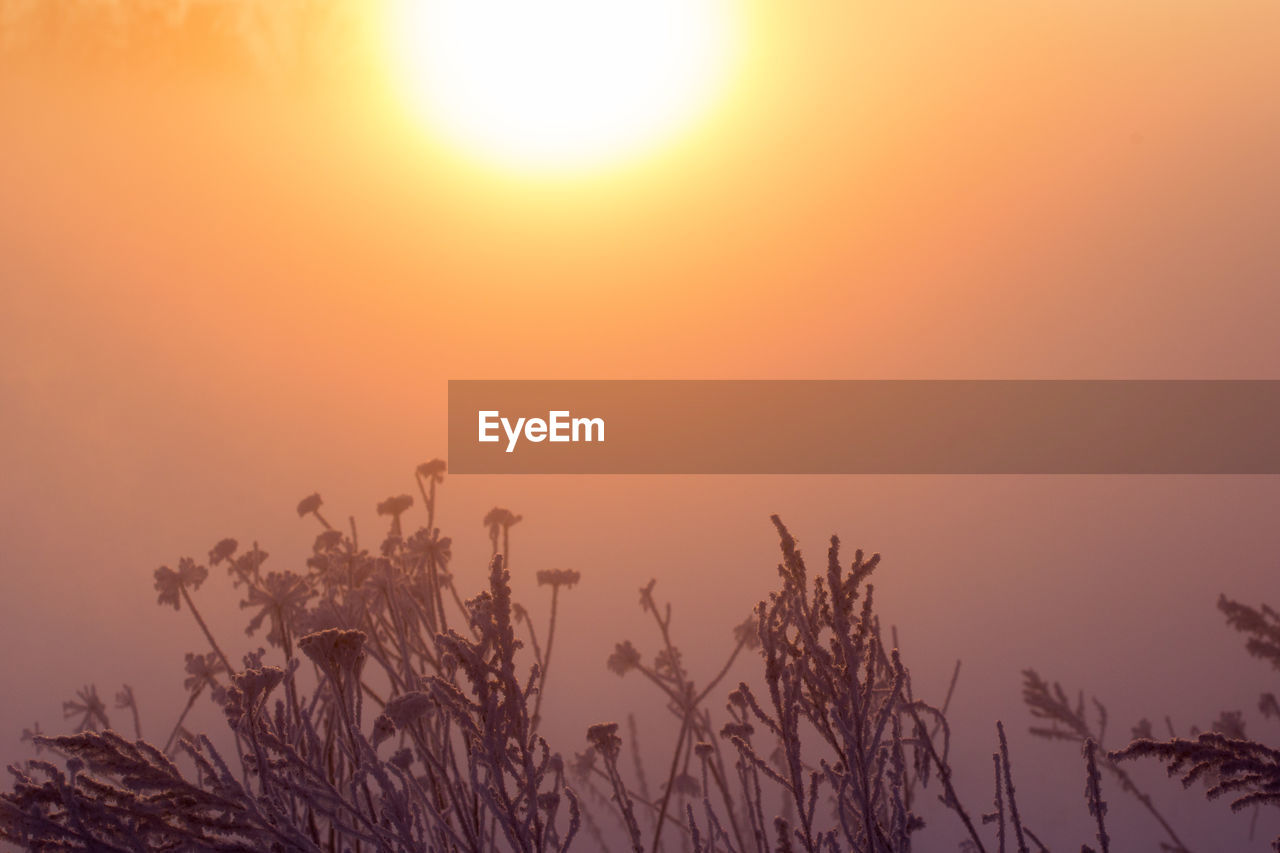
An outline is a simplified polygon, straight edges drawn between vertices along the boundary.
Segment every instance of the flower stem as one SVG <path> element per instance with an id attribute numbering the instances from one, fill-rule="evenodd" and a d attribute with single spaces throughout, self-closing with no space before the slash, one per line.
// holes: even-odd
<path id="1" fill-rule="evenodd" d="M 184 600 L 212 648 L 226 668 L 228 675 L 235 672 L 228 659 L 214 639 L 211 632 L 195 605 L 186 588 L 185 584 L 179 584 L 179 589 Z"/>

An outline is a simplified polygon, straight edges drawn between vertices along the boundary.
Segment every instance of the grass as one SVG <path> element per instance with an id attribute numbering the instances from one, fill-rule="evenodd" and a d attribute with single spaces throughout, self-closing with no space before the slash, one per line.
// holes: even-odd
<path id="1" fill-rule="evenodd" d="M 91 685 L 63 705 L 73 734 L 26 733 L 39 749 L 52 754 L 12 768 L 14 788 L 0 796 L 0 837 L 31 850 L 547 851 L 629 849 L 636 851 L 909 851 L 920 842 L 922 796 L 931 785 L 967 850 L 1047 850 L 1019 807 L 1004 725 L 997 722 L 992 811 L 976 812 L 955 787 L 946 710 L 956 679 L 940 707 L 914 695 L 909 669 L 882 633 L 871 582 L 880 558 L 857 550 L 849 560 L 833 536 L 822 569 L 813 571 L 782 521 L 774 517 L 781 553 L 776 587 L 735 631 L 723 665 L 704 683 L 696 683 L 681 655 L 672 605 L 659 599 L 654 581 L 640 591 L 640 607 L 653 620 L 653 649 L 645 653 L 629 640 L 616 645 L 606 664 L 617 676 L 644 679 L 662 694 L 679 734 L 660 751 L 641 749 L 635 720 L 597 723 L 577 745 L 552 746 L 540 733 L 542 699 L 551 669 L 559 608 L 569 604 L 580 573 L 563 569 L 535 573 L 551 600 L 544 620 L 513 600 L 510 585 L 511 531 L 521 516 L 497 507 L 483 519 L 492 545 L 487 587 L 464 601 L 450 570 L 452 542 L 433 525 L 446 465 L 437 459 L 415 470 L 416 497 L 397 494 L 377 506 L 388 527 L 375 548 L 363 546 L 353 518 L 344 530 L 331 525 L 318 494 L 301 500 L 297 514 L 320 528 L 303 572 L 269 570 L 266 552 L 221 539 L 201 562 L 189 557 L 153 572 L 158 604 L 191 614 L 208 646 L 186 656 L 185 698 L 162 746 L 142 739 L 138 707 L 127 685 L 116 695 L 115 710 L 128 711 L 132 735 L 112 730 L 107 705 Z M 1154 758 L 1189 785 L 1205 780 L 1208 797 L 1229 796 L 1236 810 L 1274 805 L 1280 793 L 1280 753 L 1244 737 L 1242 714 L 1224 714 L 1212 730 L 1157 741 L 1144 720 L 1122 750 L 1105 750 L 1106 709 L 1026 671 L 1023 696 L 1038 736 L 1077 743 L 1096 850 L 1110 850 L 1104 789 L 1130 794 L 1153 816 L 1167 850 L 1190 850 L 1124 767 L 1131 760 Z M 200 613 L 200 589 L 216 569 L 243 593 L 249 635 L 264 634 L 269 647 L 232 662 Z M 1222 599 L 1218 605 L 1253 653 L 1280 668 L 1280 615 Z M 210 737 L 184 728 L 188 713 L 205 696 L 223 710 L 236 749 L 224 757 Z M 759 672 L 754 681 L 729 681 L 736 665 L 753 657 Z M 1280 714 L 1273 695 L 1259 702 L 1264 716 Z M 411 516 L 426 524 L 407 532 Z"/>

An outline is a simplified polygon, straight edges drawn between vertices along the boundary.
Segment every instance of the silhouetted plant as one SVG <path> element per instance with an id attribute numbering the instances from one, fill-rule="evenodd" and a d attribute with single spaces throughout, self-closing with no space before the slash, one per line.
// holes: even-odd
<path id="1" fill-rule="evenodd" d="M 1098 753 L 1094 759 L 1112 774 L 1120 784 L 1121 790 L 1133 796 L 1159 824 L 1169 839 L 1171 850 L 1189 853 L 1189 849 L 1148 794 L 1139 787 L 1129 773 L 1119 766 L 1104 747 L 1108 718 L 1106 707 L 1095 697 L 1090 699 L 1096 723 L 1090 723 L 1084 693 L 1079 691 L 1073 701 L 1059 683 L 1048 683 L 1033 669 L 1023 671 L 1023 700 L 1033 717 L 1046 722 L 1042 725 L 1036 725 L 1029 728 L 1031 734 L 1050 740 L 1062 740 L 1080 744 L 1083 749 L 1094 743 Z M 1150 723 L 1142 721 L 1149 728 Z"/>
<path id="2" fill-rule="evenodd" d="M 660 801 L 652 809 L 652 850 L 657 850 L 672 796 L 679 800 L 686 841 L 696 853 L 715 851 L 843 850 L 885 853 L 910 850 L 923 820 L 912 807 L 915 791 L 936 778 L 942 803 L 955 814 L 972 850 L 986 851 L 985 840 L 954 789 L 949 758 L 950 733 L 943 711 L 913 698 L 908 671 L 895 649 L 885 647 L 868 580 L 880 560 L 857 551 L 848 567 L 841 563 L 838 538 L 832 537 L 825 573 L 811 578 L 796 541 L 775 516 L 783 557 L 779 570 L 781 585 L 734 633 L 736 644 L 727 664 L 701 690 L 694 685 L 674 642 L 671 605 L 658 605 L 653 581 L 640 591 L 641 609 L 653 616 L 662 643 L 651 665 L 631 641 L 618 643 L 606 666 L 618 676 L 637 672 L 661 690 L 682 726 Z M 646 801 L 623 783 L 617 770 L 621 741 L 614 723 L 593 728 L 588 753 L 578 759 L 582 779 L 599 772 L 594 758 L 602 757 L 616 807 L 636 849 L 641 849 L 641 827 L 635 806 Z M 763 695 L 744 681 L 729 693 L 725 722 L 717 729 L 704 703 L 742 649 L 759 651 L 764 668 Z M 1001 847 L 1010 821 L 1022 851 L 1032 834 L 1018 816 L 1002 727 L 997 757 L 997 800 L 1010 804 L 987 822 L 997 823 Z"/>
<path id="3" fill-rule="evenodd" d="M 509 534 L 510 528 L 522 520 L 522 516 L 512 513 L 509 509 L 495 507 L 484 517 L 483 524 L 488 530 L 491 542 L 493 555 L 501 554 L 510 565 L 510 557 Z"/>
<path id="4" fill-rule="evenodd" d="M 1097 785 L 1093 780 L 1099 766 L 1110 771 L 1120 783 L 1122 790 L 1134 796 L 1155 818 L 1171 840 L 1163 848 L 1184 853 L 1189 850 L 1150 798 L 1118 763 L 1139 758 L 1154 758 L 1165 763 L 1170 776 L 1177 776 L 1187 788 L 1198 781 L 1204 782 L 1209 800 L 1230 795 L 1233 812 L 1252 808 L 1251 838 L 1261 805 L 1280 805 L 1280 752 L 1246 736 L 1244 713 L 1238 710 L 1223 710 L 1206 731 L 1191 725 L 1189 739 L 1178 736 L 1171 718 L 1164 717 L 1169 739 L 1156 740 L 1153 724 L 1146 717 L 1132 727 L 1130 745 L 1107 753 L 1102 747 L 1107 721 L 1106 707 L 1095 698 L 1091 699 L 1097 727 L 1090 723 L 1082 691 L 1072 700 L 1059 683 L 1049 684 L 1033 670 L 1024 671 L 1023 699 L 1034 717 L 1047 722 L 1029 729 L 1039 737 L 1083 743 L 1088 758 L 1091 798 Z M 1223 594 L 1216 603 L 1230 627 L 1245 635 L 1247 652 L 1280 670 L 1280 614 L 1265 604 L 1255 608 L 1229 599 Z M 1273 693 L 1263 692 L 1257 706 L 1263 717 L 1280 716 L 1280 708 Z M 1102 818 L 1099 814 L 1099 843 L 1107 850 Z M 1271 846 L 1280 851 L 1280 837 Z M 1091 800 L 1091 815 L 1096 813 Z"/>
<path id="5" fill-rule="evenodd" d="M 1207 732 L 1192 726 L 1190 739 L 1178 738 L 1166 716 L 1170 739 L 1155 740 L 1150 722 L 1144 719 L 1133 729 L 1134 739 L 1127 747 L 1109 753 L 1104 761 L 1120 774 L 1123 783 L 1127 776 L 1115 766 L 1117 762 L 1151 757 L 1165 764 L 1169 775 L 1180 779 L 1185 788 L 1203 781 L 1207 799 L 1229 797 L 1233 812 L 1253 808 L 1255 822 L 1259 806 L 1280 805 L 1280 751 L 1246 737 L 1244 717 L 1242 711 L 1223 711 Z M 1255 608 L 1229 599 L 1222 595 L 1216 604 L 1230 626 L 1247 637 L 1245 647 L 1248 653 L 1280 669 L 1280 614 L 1265 604 Z M 1274 694 L 1262 693 L 1257 707 L 1264 717 L 1276 715 L 1278 711 Z M 1272 848 L 1280 852 L 1280 836 L 1272 842 Z M 1187 849 L 1173 836 L 1180 849 Z M 1150 801 L 1139 794 L 1145 805 Z"/>
<path id="6" fill-rule="evenodd" d="M 280 657 L 280 666 L 268 664 L 263 649 L 245 656 L 243 667 L 232 668 L 192 597 L 208 578 L 208 568 L 187 557 L 154 573 L 159 602 L 193 614 L 210 650 L 186 655 L 186 702 L 163 749 L 110 732 L 104 704 L 90 685 L 64 705 L 81 734 L 50 738 L 36 728 L 27 738 L 63 757 L 66 770 L 42 760 L 14 768 L 15 788 L 0 798 L 0 836 L 30 849 L 382 850 L 559 851 L 569 848 L 583 823 L 579 799 L 565 780 L 564 763 L 536 732 L 536 707 L 556 631 L 554 615 L 560 592 L 581 580 L 577 572 L 557 569 L 538 578 L 553 591 L 546 650 L 526 672 L 517 659 L 523 644 L 515 637 L 515 611 L 503 555 L 494 555 L 487 590 L 464 604 L 452 591 L 450 540 L 431 528 L 401 537 L 401 518 L 412 506 L 409 496 L 394 497 L 377 508 L 392 517 L 391 530 L 376 555 L 359 547 L 353 520 L 350 536 L 337 530 L 321 515 L 318 493 L 299 503 L 299 516 L 314 516 L 321 526 L 304 573 L 264 570 L 268 555 L 256 546 L 241 553 L 234 539 L 221 539 L 209 552 L 210 565 L 225 565 L 234 586 L 243 588 L 250 636 L 266 626 L 266 640 Z M 227 763 L 208 737 L 188 735 L 183 721 L 202 694 L 220 703 L 237 743 L 235 759 Z M 430 514 L 445 467 L 439 462 L 420 466 Z M 126 689 L 118 702 L 135 713 L 135 733 L 141 737 L 133 695 Z M 459 631 L 448 627 L 445 613 L 456 604 Z M 519 518 L 508 512 L 501 526 L 509 548 L 509 527 Z M 174 756 L 190 762 L 194 776 L 181 770 Z"/>
<path id="7" fill-rule="evenodd" d="M 489 851 L 564 852 L 585 836 L 587 849 L 606 850 L 619 839 L 635 853 L 678 848 L 696 853 L 766 853 L 777 850 L 907 853 L 924 824 L 916 798 L 932 783 L 971 851 L 1045 849 L 1020 812 L 1004 726 L 997 723 L 994 812 L 972 817 L 954 787 L 946 706 L 955 687 L 958 666 L 941 709 L 917 699 L 898 649 L 885 642 L 869 582 L 879 555 L 842 562 L 839 539 L 831 538 L 825 572 L 810 573 L 795 538 L 775 516 L 782 554 L 778 588 L 735 628 L 726 661 L 704 680 L 697 679 L 680 651 L 672 605 L 657 598 L 655 580 L 640 589 L 639 604 L 656 629 L 657 649 L 647 655 L 628 640 L 617 644 L 606 665 L 617 676 L 639 675 L 661 692 L 678 731 L 656 788 L 650 789 L 634 717 L 628 718 L 634 782 L 627 779 L 619 724 L 605 721 L 589 728 L 585 751 L 566 762 L 540 734 L 542 700 L 554 652 L 560 594 L 582 582 L 575 569 L 544 569 L 534 576 L 551 593 L 545 633 L 512 597 L 509 568 L 510 530 L 521 517 L 500 507 L 483 518 L 493 546 L 485 590 L 463 602 L 450 569 L 452 541 L 432 525 L 445 464 L 437 460 L 414 471 L 429 525 L 407 534 L 402 522 L 415 502 L 404 494 L 376 508 L 391 519 L 388 534 L 374 551 L 361 547 L 353 517 L 346 532 L 330 526 L 317 493 L 298 504 L 299 517 L 313 516 L 321 527 L 302 571 L 266 570 L 267 552 L 223 538 L 208 551 L 209 566 L 223 566 L 250 613 L 246 633 L 265 631 L 266 644 L 232 667 L 194 600 L 209 570 L 189 557 L 154 572 L 158 602 L 191 613 L 209 647 L 185 656 L 185 702 L 162 749 L 144 741 L 136 701 L 126 686 L 116 702 L 133 714 L 134 741 L 113 731 L 96 688 L 88 685 L 63 707 L 78 733 L 52 737 L 33 727 L 23 738 L 61 758 L 61 765 L 39 758 L 11 768 L 15 787 L 0 796 L 0 837 L 32 850 Z M 1277 754 L 1224 733 L 1194 743 L 1133 745 L 1128 753 L 1106 754 L 1079 703 L 1029 673 L 1026 694 L 1034 712 L 1051 723 L 1039 733 L 1080 741 L 1085 759 L 1086 801 L 1102 853 L 1110 850 L 1100 780 L 1103 767 L 1132 787 L 1114 761 L 1142 753 L 1161 757 L 1190 779 L 1212 775 L 1215 793 L 1236 792 L 1242 805 L 1271 801 L 1277 790 Z M 202 695 L 221 707 L 236 749 L 227 761 L 209 736 L 189 733 L 184 722 Z M 741 658 L 758 654 L 763 677 L 733 686 L 721 712 L 712 698 Z M 1267 630 L 1268 613 L 1231 610 L 1232 618 L 1255 635 Z M 1242 718 L 1225 713 L 1218 723 L 1243 735 Z"/>

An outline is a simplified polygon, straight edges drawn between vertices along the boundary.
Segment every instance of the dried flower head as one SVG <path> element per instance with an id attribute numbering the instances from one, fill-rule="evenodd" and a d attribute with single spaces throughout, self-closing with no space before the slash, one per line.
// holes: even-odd
<path id="1" fill-rule="evenodd" d="M 341 531 L 333 529 L 321 531 L 317 536 L 313 544 L 313 551 L 316 553 L 321 553 L 337 549 L 343 543 L 345 536 Z"/>
<path id="2" fill-rule="evenodd" d="M 388 516 L 392 518 L 388 538 L 383 547 L 383 554 L 389 554 L 400 545 L 401 533 L 401 515 L 413 505 L 413 498 L 405 493 L 397 496 L 392 496 L 377 504 L 376 510 L 379 515 Z"/>
<path id="3" fill-rule="evenodd" d="M 401 748 L 394 753 L 389 760 L 389 763 L 401 770 L 403 772 L 407 772 L 412 765 L 413 761 L 413 755 L 411 750 L 407 748 Z"/>
<path id="4" fill-rule="evenodd" d="M 260 569 L 269 555 L 260 549 L 256 542 L 248 550 L 227 561 L 227 573 L 232 580 L 233 586 L 238 587 L 242 584 L 252 585 L 260 582 Z"/>
<path id="5" fill-rule="evenodd" d="M 317 513 L 323 504 L 320 494 L 316 492 L 302 499 L 297 506 L 297 513 L 299 517 L 303 517 L 308 514 Z"/>
<path id="6" fill-rule="evenodd" d="M 373 730 L 370 739 L 371 744 L 376 751 L 380 744 L 392 737 L 395 733 L 396 727 L 389 716 L 384 713 L 378 715 L 374 722 Z"/>
<path id="7" fill-rule="evenodd" d="M 110 723 L 106 714 L 105 705 L 97 694 L 96 685 L 91 684 L 77 690 L 75 699 L 63 701 L 63 712 L 64 718 L 80 717 L 77 727 L 77 731 L 93 731 L 99 728 L 110 729 Z"/>
<path id="8" fill-rule="evenodd" d="M 363 647 L 368 636 L 361 630 L 344 630 L 335 628 L 312 633 L 302 637 L 298 644 L 304 654 L 325 672 L 348 674 L 354 673 L 364 657 Z"/>
<path id="9" fill-rule="evenodd" d="M 580 581 L 580 572 L 570 569 L 538 570 L 536 574 L 537 583 L 544 586 L 561 587 L 571 588 Z"/>
<path id="10" fill-rule="evenodd" d="M 320 512 L 322 501 L 319 493 L 313 493 L 300 501 L 297 506 L 297 511 L 300 518 L 308 514 L 314 515 L 317 521 L 326 529 L 332 529 L 332 525 L 328 522 Z"/>
<path id="11" fill-rule="evenodd" d="M 378 515 L 389 515 L 397 518 L 413 506 L 413 497 L 404 493 L 400 495 L 390 497 L 378 503 L 376 508 Z"/>
<path id="12" fill-rule="evenodd" d="M 515 525 L 522 520 L 522 516 L 516 514 L 505 508 L 495 507 L 486 514 L 483 521 L 483 526 L 491 528 L 508 528 Z"/>
<path id="13" fill-rule="evenodd" d="M 609 657 L 607 661 L 608 669 L 620 676 L 624 676 L 640 665 L 642 659 L 640 653 L 629 640 L 615 645 L 615 651 Z"/>
<path id="14" fill-rule="evenodd" d="M 412 557 L 422 560 L 433 559 L 438 569 L 443 569 L 447 567 L 452 557 L 452 539 L 448 537 L 441 537 L 438 529 L 429 531 L 424 528 L 417 531 L 409 537 L 405 543 L 409 553 Z"/>
<path id="15" fill-rule="evenodd" d="M 429 481 L 433 481 L 439 483 L 443 481 L 443 476 L 446 472 L 447 466 L 445 461 L 437 458 L 419 465 L 416 470 L 417 476 Z"/>
<path id="16" fill-rule="evenodd" d="M 209 561 L 211 566 L 217 566 L 222 562 L 231 558 L 234 554 L 238 547 L 237 539 L 229 538 L 224 538 L 217 543 L 209 552 Z"/>
<path id="17" fill-rule="evenodd" d="M 246 627 L 246 634 L 252 636 L 261 626 L 266 619 L 271 618 L 271 627 L 266 639 L 273 645 L 282 645 L 284 641 L 284 631 L 287 625 L 296 623 L 304 611 L 307 602 L 314 593 L 306 579 L 292 572 L 270 572 L 263 580 L 261 586 L 250 585 L 248 598 L 240 603 L 243 609 L 259 608 Z"/>
<path id="18" fill-rule="evenodd" d="M 137 708 L 136 699 L 132 687 L 126 684 L 117 693 L 115 699 L 115 708 L 124 710 Z"/>
<path id="19" fill-rule="evenodd" d="M 701 793 L 701 788 L 696 778 L 690 774 L 686 773 L 680 773 L 674 779 L 672 783 L 672 791 L 680 796 L 698 797 Z"/>
<path id="20" fill-rule="evenodd" d="M 177 572 L 165 565 L 155 570 L 154 577 L 154 587 L 158 594 L 158 604 L 169 604 L 176 610 L 180 609 L 182 593 L 183 589 L 197 589 L 207 577 L 208 572 L 206 568 L 197 564 L 191 558 L 181 558 Z"/>
<path id="21" fill-rule="evenodd" d="M 184 686 L 188 692 L 195 692 L 207 686 L 217 685 L 217 676 L 226 670 L 217 654 L 212 652 L 207 654 L 199 654 L 187 653 L 185 657 L 185 669 L 188 675 L 184 682 Z"/>
<path id="22" fill-rule="evenodd" d="M 622 741 L 617 732 L 619 727 L 617 723 L 601 723 L 590 726 L 587 733 L 588 742 L 606 758 L 611 760 L 617 757 L 621 749 Z"/>
<path id="23" fill-rule="evenodd" d="M 680 680 L 684 671 L 682 661 L 682 654 L 678 648 L 671 647 L 660 650 L 655 657 L 655 671 L 675 681 Z"/>
<path id="24" fill-rule="evenodd" d="M 269 695 L 284 679 L 284 671 L 276 667 L 267 667 L 248 669 L 231 677 L 232 686 L 225 691 L 224 713 L 233 729 L 238 729 L 247 717 L 252 717 L 266 701 Z"/>
<path id="25" fill-rule="evenodd" d="M 759 633 L 759 618 L 753 613 L 745 621 L 734 627 L 733 632 L 735 641 L 749 650 L 758 650 L 761 645 Z"/>

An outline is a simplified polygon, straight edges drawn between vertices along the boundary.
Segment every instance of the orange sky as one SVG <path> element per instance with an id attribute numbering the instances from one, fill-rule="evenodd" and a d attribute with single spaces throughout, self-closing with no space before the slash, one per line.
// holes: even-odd
<path id="1" fill-rule="evenodd" d="M 717 116 L 674 148 L 623 171 L 569 183 L 505 178 L 445 156 L 382 91 L 248 92 L 244 87 L 76 82 L 75 90 L 0 87 L 0 260 L 1 526 L 6 594 L 0 597 L 0 645 L 31 647 L 44 672 L 17 655 L 2 656 L 0 742 L 36 717 L 55 727 L 59 700 L 85 681 L 141 683 L 161 719 L 178 686 L 180 653 L 196 643 L 193 626 L 151 605 L 150 570 L 229 534 L 299 560 L 311 531 L 293 519 L 292 505 L 312 489 L 373 525 L 373 502 L 406 489 L 413 464 L 443 454 L 447 378 L 1280 378 L 1280 254 L 1273 235 L 1280 216 L 1280 62 L 1274 50 L 1280 7 L 1270 2 L 879 5 L 798 0 L 756 8 L 748 71 Z M 1030 664 L 1111 695 L 1121 730 L 1144 714 L 1207 723 L 1225 701 L 1249 709 L 1268 674 L 1248 664 L 1211 607 L 1217 592 L 1275 603 L 1276 481 L 1266 478 L 546 478 L 449 480 L 443 520 L 476 573 L 487 548 L 479 518 L 495 502 L 524 513 L 515 565 L 577 565 L 587 577 L 566 617 L 571 662 L 595 697 L 618 687 L 602 663 L 613 641 L 642 635 L 634 589 L 653 575 L 707 638 L 722 637 L 771 581 L 770 511 L 783 511 L 815 551 L 829 532 L 886 555 L 885 598 L 925 679 L 945 680 L 953 654 L 967 658 L 958 719 L 986 738 L 996 715 L 1022 725 L 1017 670 Z M 583 724 L 564 703 L 566 738 Z M 1072 759 L 1023 740 L 1027 754 Z M 240 619 L 233 605 L 221 621 L 231 637 Z M 1216 688 L 1187 696 L 1187 678 Z"/>

